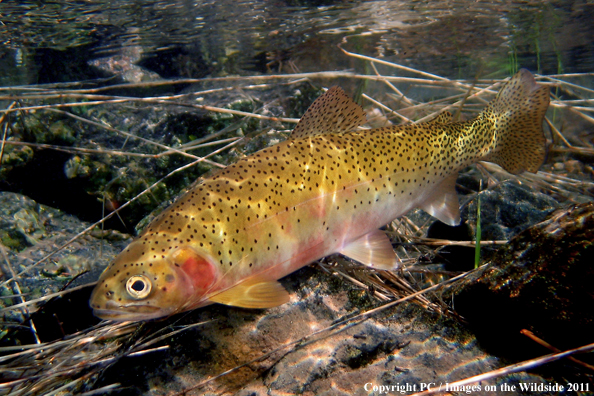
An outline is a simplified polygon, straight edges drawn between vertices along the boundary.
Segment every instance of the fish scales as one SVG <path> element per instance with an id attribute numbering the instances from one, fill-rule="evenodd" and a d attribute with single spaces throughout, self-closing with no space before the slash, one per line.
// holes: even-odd
<path id="1" fill-rule="evenodd" d="M 548 104 L 548 88 L 535 83 L 529 72 L 522 70 L 504 86 L 495 100 L 475 119 L 465 122 L 450 122 L 451 115 L 445 113 L 426 123 L 380 128 L 367 131 L 352 131 L 364 121 L 364 113 L 338 88 L 331 89 L 310 107 L 288 140 L 244 158 L 213 175 L 180 197 L 174 204 L 155 219 L 104 272 L 91 299 L 91 305 L 99 317 L 120 320 L 142 320 L 165 316 L 216 302 L 243 307 L 266 308 L 288 301 L 288 296 L 277 280 L 309 263 L 332 253 L 342 253 L 369 266 L 384 269 L 397 269 L 398 261 L 387 238 L 378 228 L 418 206 L 448 224 L 459 224 L 458 202 L 454 188 L 457 171 L 479 160 L 492 160 L 513 173 L 537 170 L 544 158 L 544 138 L 541 124 Z"/>

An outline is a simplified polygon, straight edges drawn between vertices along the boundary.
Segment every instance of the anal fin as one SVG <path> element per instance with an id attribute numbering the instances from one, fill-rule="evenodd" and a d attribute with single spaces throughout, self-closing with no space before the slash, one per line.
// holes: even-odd
<path id="1" fill-rule="evenodd" d="M 218 294 L 209 297 L 210 301 L 223 304 L 228 305 L 246 308 L 270 308 L 281 305 L 289 301 L 289 294 L 278 281 L 270 281 L 254 278 L 249 279 Z"/>
<path id="2" fill-rule="evenodd" d="M 419 208 L 441 221 L 451 226 L 455 226 L 460 223 L 459 200 L 455 189 L 455 185 L 458 174 L 456 172 L 445 179 L 432 191 L 430 196 L 423 203 L 419 205 Z"/>
<path id="3" fill-rule="evenodd" d="M 391 242 L 385 233 L 380 230 L 376 230 L 364 235 L 343 248 L 340 253 L 369 267 L 385 270 L 394 270 L 399 267 L 400 262 L 393 249 Z"/>

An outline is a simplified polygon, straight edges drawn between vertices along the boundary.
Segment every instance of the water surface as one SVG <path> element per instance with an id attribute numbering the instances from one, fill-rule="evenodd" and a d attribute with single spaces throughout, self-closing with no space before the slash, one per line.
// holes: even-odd
<path id="1" fill-rule="evenodd" d="M 204 1 L 61 1 L 40 3 L 32 1 L 0 2 L 0 35 L 3 45 L 0 51 L 0 85 L 32 84 L 95 78 L 106 74 L 88 63 L 94 60 L 119 55 L 166 78 L 296 71 L 343 70 L 363 66 L 343 55 L 336 45 L 342 41 L 345 49 L 413 67 L 450 78 L 508 75 L 520 66 L 545 74 L 584 72 L 593 70 L 594 4 L 586 1 L 439 1 L 234 1 L 230 0 Z"/>

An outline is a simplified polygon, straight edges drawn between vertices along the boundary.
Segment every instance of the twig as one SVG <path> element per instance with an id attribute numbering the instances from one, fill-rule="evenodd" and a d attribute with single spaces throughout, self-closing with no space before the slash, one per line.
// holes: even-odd
<path id="1" fill-rule="evenodd" d="M 554 352 L 560 353 L 562 351 L 543 340 L 530 331 L 526 329 L 521 329 L 520 333 L 528 337 L 539 344 Z M 594 370 L 594 366 L 588 364 L 570 356 L 568 359 L 575 363 L 580 365 L 590 370 Z"/>
<path id="2" fill-rule="evenodd" d="M 0 148 L 0 168 L 2 165 L 2 161 L 5 149 L 5 143 L 7 138 L 8 128 L 8 123 L 4 124 L 4 131 L 2 140 L 2 144 Z M 8 113 L 4 113 L 0 118 L 0 125 L 1 127 Z M 9 106 L 7 110 L 11 110 L 16 104 L 14 100 Z"/>
<path id="3" fill-rule="evenodd" d="M 14 280 L 14 287 L 15 287 L 20 300 L 23 305 L 22 310 L 23 318 L 29 318 L 29 326 L 37 344 L 41 344 L 37 331 L 36 327 L 33 321 L 30 317 L 29 310 L 24 306 L 25 300 L 24 295 L 22 294 L 20 286 L 18 280 L 18 276 L 16 275 L 12 265 L 7 254 L 4 246 L 0 242 L 0 251 L 1 251 L 7 266 Z"/>

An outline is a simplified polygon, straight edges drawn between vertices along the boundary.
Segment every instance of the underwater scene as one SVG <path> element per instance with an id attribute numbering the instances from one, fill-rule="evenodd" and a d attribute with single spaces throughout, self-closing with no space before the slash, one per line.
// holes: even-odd
<path id="1" fill-rule="evenodd" d="M 594 395 L 594 71 L 594 3 L 590 1 L 301 1 L 69 0 L 44 2 L 28 1 L 0 2 L 0 395 L 464 395 Z"/>

